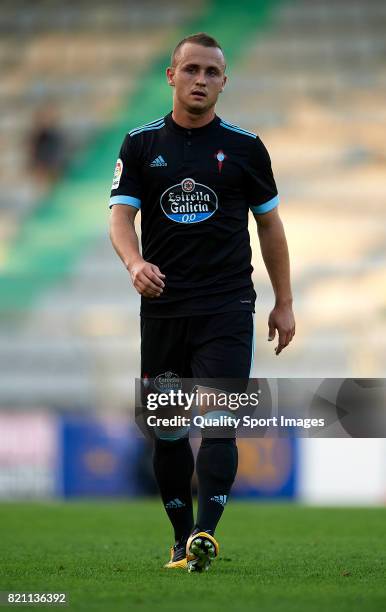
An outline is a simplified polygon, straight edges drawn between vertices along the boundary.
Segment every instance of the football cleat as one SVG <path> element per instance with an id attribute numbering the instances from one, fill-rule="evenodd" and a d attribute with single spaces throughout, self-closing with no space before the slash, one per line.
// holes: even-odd
<path id="1" fill-rule="evenodd" d="M 202 572 L 208 570 L 212 561 L 218 556 L 219 550 L 219 545 L 213 536 L 206 532 L 199 532 L 191 535 L 187 542 L 186 547 L 187 568 L 189 572 Z"/>
<path id="2" fill-rule="evenodd" d="M 178 542 L 170 548 L 170 558 L 169 562 L 164 565 L 164 568 L 173 569 L 187 569 L 186 548 L 186 540 Z"/>

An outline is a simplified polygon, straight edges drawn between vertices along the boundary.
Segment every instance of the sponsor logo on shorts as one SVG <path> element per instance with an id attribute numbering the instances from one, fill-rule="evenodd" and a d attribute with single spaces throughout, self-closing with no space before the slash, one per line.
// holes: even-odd
<path id="1" fill-rule="evenodd" d="M 148 388 L 150 385 L 150 379 L 149 375 L 145 373 L 143 376 L 142 381 L 143 386 L 146 388 Z"/>
<path id="2" fill-rule="evenodd" d="M 160 199 L 161 208 L 166 216 L 171 220 L 178 223 L 190 224 L 205 221 L 211 217 L 216 211 L 218 207 L 218 199 L 216 194 L 212 189 L 205 185 L 200 183 L 196 183 L 192 178 L 185 178 L 179 183 L 165 190 Z"/>
<path id="3" fill-rule="evenodd" d="M 168 392 L 173 390 L 177 391 L 182 388 L 181 380 L 178 374 L 176 374 L 170 371 L 166 372 L 158 375 L 154 380 L 154 386 L 158 391 L 163 392 Z"/>

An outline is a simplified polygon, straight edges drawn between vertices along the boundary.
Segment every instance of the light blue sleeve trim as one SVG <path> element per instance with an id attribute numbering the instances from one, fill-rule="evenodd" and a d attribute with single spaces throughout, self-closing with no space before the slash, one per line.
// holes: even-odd
<path id="1" fill-rule="evenodd" d="M 225 128 L 226 129 L 251 137 L 255 139 L 258 137 L 254 134 L 237 127 L 232 127 L 222 121 L 221 120 L 220 126 Z"/>
<path id="2" fill-rule="evenodd" d="M 265 213 L 275 208 L 279 203 L 279 196 L 277 195 L 273 197 L 273 198 L 266 202 L 262 204 L 254 206 L 250 206 L 251 211 L 254 213 L 258 214 Z"/>
<path id="3" fill-rule="evenodd" d="M 131 134 L 131 133 L 148 127 L 154 125 L 158 124 L 165 119 L 162 117 L 158 119 L 143 125 L 136 127 L 129 131 L 130 136 Z"/>
<path id="4" fill-rule="evenodd" d="M 145 131 L 157 130 L 161 129 L 165 126 L 165 122 L 161 122 L 160 124 L 152 125 L 148 127 L 135 130 L 130 132 L 130 136 L 132 137 L 141 133 Z"/>
<path id="5" fill-rule="evenodd" d="M 113 204 L 124 204 L 128 205 L 133 206 L 136 208 L 140 209 L 141 205 L 141 200 L 137 198 L 130 196 L 121 195 L 111 196 L 109 205 L 110 209 Z"/>

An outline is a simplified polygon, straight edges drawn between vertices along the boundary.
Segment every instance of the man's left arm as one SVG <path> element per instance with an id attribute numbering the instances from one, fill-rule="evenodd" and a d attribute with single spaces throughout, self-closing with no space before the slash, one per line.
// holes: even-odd
<path id="1" fill-rule="evenodd" d="M 276 207 L 268 212 L 261 214 L 254 214 L 257 224 L 257 228 L 262 256 L 271 281 L 275 296 L 275 305 L 269 316 L 268 324 L 269 330 L 268 340 L 273 341 L 278 330 L 278 346 L 274 349 L 277 356 L 290 343 L 295 333 L 295 321 L 292 308 L 292 296 L 290 278 L 290 268 L 288 248 L 283 225 L 278 212 L 278 208 Z"/>

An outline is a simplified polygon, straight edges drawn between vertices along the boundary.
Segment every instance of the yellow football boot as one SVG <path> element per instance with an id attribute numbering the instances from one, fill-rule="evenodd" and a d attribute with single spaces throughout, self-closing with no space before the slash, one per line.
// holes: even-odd
<path id="1" fill-rule="evenodd" d="M 189 572 L 202 572 L 208 570 L 212 561 L 219 555 L 219 544 L 213 536 L 206 532 L 199 532 L 191 535 L 186 544 L 186 551 L 187 567 Z"/>
<path id="2" fill-rule="evenodd" d="M 164 568 L 171 569 L 186 569 L 187 567 L 186 548 L 186 544 L 176 544 L 170 548 L 170 558 L 169 562 L 164 565 Z"/>

